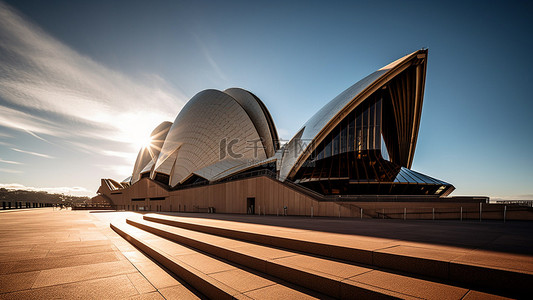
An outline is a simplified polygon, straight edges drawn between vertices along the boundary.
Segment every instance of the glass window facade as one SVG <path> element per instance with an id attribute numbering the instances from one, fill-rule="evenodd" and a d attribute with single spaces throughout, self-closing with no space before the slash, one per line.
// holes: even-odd
<path id="1" fill-rule="evenodd" d="M 381 149 L 381 133 L 380 129 L 381 111 L 381 98 L 374 98 L 373 101 L 368 101 L 350 114 L 333 130 L 312 154 L 312 160 L 322 159 L 349 152 L 353 152 L 355 148 L 358 151 L 373 150 L 377 150 Z"/>
<path id="2" fill-rule="evenodd" d="M 294 181 L 324 194 L 345 194 L 349 195 L 368 194 L 439 195 L 445 193 L 450 185 L 401 166 L 390 161 L 387 147 L 382 137 L 383 123 L 383 110 L 387 105 L 391 105 L 386 93 L 381 90 L 368 98 L 342 120 L 314 150 L 295 176 Z M 385 123 L 388 127 L 392 122 Z"/>

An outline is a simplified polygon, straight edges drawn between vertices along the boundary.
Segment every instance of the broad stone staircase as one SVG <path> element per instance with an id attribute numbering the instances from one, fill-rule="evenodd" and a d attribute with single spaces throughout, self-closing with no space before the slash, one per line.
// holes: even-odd
<path id="1" fill-rule="evenodd" d="M 522 297 L 530 289 L 533 278 L 531 274 L 493 268 L 476 266 L 411 255 L 380 253 L 354 245 L 349 247 L 242 229 L 237 229 L 228 221 L 217 222 L 218 227 L 192 222 L 187 218 L 165 215 L 149 214 L 136 218 L 129 218 L 122 222 L 113 222 L 110 227 L 146 254 L 207 297 L 213 299 L 247 298 L 260 299 L 298 299 L 310 298 L 371 299 L 392 298 L 411 299 L 415 298 L 434 299 L 502 299 L 502 297 Z"/>

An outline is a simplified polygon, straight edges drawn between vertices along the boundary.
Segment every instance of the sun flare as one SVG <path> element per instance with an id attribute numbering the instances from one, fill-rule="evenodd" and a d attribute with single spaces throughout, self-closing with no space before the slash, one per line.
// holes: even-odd
<path id="1" fill-rule="evenodd" d="M 141 136 L 135 143 L 137 146 L 137 148 L 148 148 L 151 146 L 152 142 L 152 138 L 149 136 Z"/>

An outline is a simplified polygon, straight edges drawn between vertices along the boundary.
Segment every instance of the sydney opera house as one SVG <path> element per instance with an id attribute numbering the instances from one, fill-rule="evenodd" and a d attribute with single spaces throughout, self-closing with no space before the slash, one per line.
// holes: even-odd
<path id="1" fill-rule="evenodd" d="M 328 102 L 302 126 L 290 141 L 281 143 L 273 120 L 265 104 L 253 93 L 239 88 L 231 88 L 224 91 L 207 90 L 197 93 L 180 111 L 173 123 L 164 121 L 152 131 L 150 146 L 140 149 L 131 177 L 121 182 L 103 178 L 94 201 L 106 203 L 118 209 L 164 211 L 310 215 L 336 215 L 357 216 L 361 203 L 388 201 L 443 201 L 454 189 L 453 185 L 412 170 L 422 111 L 428 51 L 418 50 L 387 65 L 359 81 Z"/>

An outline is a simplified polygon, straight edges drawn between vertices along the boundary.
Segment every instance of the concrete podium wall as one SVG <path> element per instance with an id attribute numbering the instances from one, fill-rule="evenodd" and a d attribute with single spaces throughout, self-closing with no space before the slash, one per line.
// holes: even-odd
<path id="1" fill-rule="evenodd" d="M 421 202 L 380 202 L 318 201 L 314 198 L 276 180 L 264 176 L 241 179 L 229 182 L 188 188 L 179 190 L 169 191 L 159 184 L 147 178 L 143 178 L 128 188 L 116 190 L 110 190 L 104 187 L 99 188 L 101 193 L 98 199 L 107 198 L 115 209 L 124 210 L 192 212 L 207 212 L 213 209 L 218 213 L 228 213 L 247 214 L 247 198 L 255 198 L 255 214 L 282 215 L 286 212 L 287 215 L 361 218 L 361 208 L 363 218 L 406 219 L 453 219 L 474 220 L 480 218 L 480 203 L 464 202 L 447 202 L 445 198 L 441 201 Z M 482 203 L 481 208 L 481 219 L 503 220 L 505 214 L 505 219 L 533 220 L 533 211 L 527 208 L 509 205 L 492 204 Z"/>

